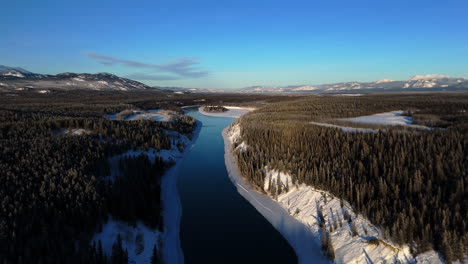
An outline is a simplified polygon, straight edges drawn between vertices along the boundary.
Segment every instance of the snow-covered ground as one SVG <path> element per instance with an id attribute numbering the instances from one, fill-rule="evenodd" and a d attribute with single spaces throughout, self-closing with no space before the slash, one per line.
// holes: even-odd
<path id="1" fill-rule="evenodd" d="M 56 135 L 68 135 L 77 136 L 81 135 L 90 134 L 91 132 L 91 131 L 86 129 L 80 128 L 69 129 L 65 128 L 60 128 L 62 129 L 57 129 L 52 131 L 53 134 Z"/>
<path id="2" fill-rule="evenodd" d="M 360 128 L 356 128 L 344 126 L 341 126 L 332 124 L 315 122 L 310 122 L 311 124 L 325 127 L 338 128 L 344 131 L 345 132 L 361 132 L 374 133 L 378 131 L 373 129 Z"/>
<path id="3" fill-rule="evenodd" d="M 184 263 L 184 258 L 180 242 L 180 224 L 182 212 L 182 208 L 180 198 L 177 187 L 177 177 L 179 168 L 182 161 L 186 156 L 185 152 L 190 151 L 201 129 L 201 125 L 197 120 L 196 128 L 193 134 L 192 140 L 171 130 L 171 137 L 182 143 L 185 147 L 183 151 L 180 151 L 174 142 L 170 151 L 161 151 L 160 154 L 164 159 L 171 159 L 176 162 L 165 174 L 161 183 L 161 197 L 163 204 L 163 216 L 164 232 L 162 235 L 162 245 L 163 263 L 180 264 Z"/>
<path id="4" fill-rule="evenodd" d="M 125 119 L 126 121 L 135 120 L 147 119 L 151 119 L 155 121 L 166 121 L 164 122 L 170 121 L 171 117 L 176 114 L 172 111 L 162 110 L 150 110 L 147 112 L 134 114 L 130 116 Z"/>
<path id="5" fill-rule="evenodd" d="M 265 195 L 255 190 L 241 175 L 237 166 L 237 162 L 232 150 L 232 144 L 235 142 L 243 148 L 249 147 L 240 138 L 240 128 L 237 123 L 223 131 L 223 135 L 225 143 L 225 161 L 229 176 L 238 189 L 239 193 L 249 201 L 288 241 L 295 251 L 298 257 L 299 263 L 330 263 L 321 250 L 321 232 L 319 214 L 323 215 L 327 232 L 332 226 L 331 237 L 336 256 L 335 263 L 415 263 L 416 261 L 424 263 L 444 263 L 436 252 L 430 251 L 420 255 L 415 259 L 410 253 L 409 246 L 398 246 L 385 239 L 380 229 L 373 225 L 363 215 L 355 214 L 350 204 L 344 200 L 342 207 L 340 200 L 329 193 L 309 186 L 303 185 L 293 186 L 290 174 L 264 168 L 266 175 L 263 188 L 265 192 L 270 193 L 270 183 L 279 183 L 283 188 L 283 192 L 274 199 L 275 195 Z M 354 223 L 357 233 L 356 237 L 352 235 L 352 225 L 344 219 L 345 215 L 350 217 Z M 374 239 L 378 239 L 378 243 L 369 243 Z"/>
<path id="6" fill-rule="evenodd" d="M 319 220 L 319 212 L 321 212 L 325 220 L 325 225 L 327 230 L 333 229 L 331 235 L 336 256 L 335 263 L 365 263 L 369 261 L 372 263 L 412 263 L 412 257 L 408 247 L 400 247 L 393 245 L 389 241 L 385 241 L 381 232 L 366 219 L 360 215 L 356 215 L 351 207 L 347 202 L 343 202 L 343 207 L 341 207 L 339 199 L 324 191 L 318 190 L 310 186 L 303 185 L 297 186 L 292 185 L 291 177 L 287 174 L 265 168 L 266 176 L 265 182 L 270 181 L 274 182 L 277 178 L 282 186 L 288 186 L 289 191 L 278 195 L 277 202 L 291 214 L 308 227 L 319 237 L 321 232 Z M 352 237 L 351 225 L 344 218 L 344 214 L 349 214 L 355 225 L 358 235 Z M 382 241 L 377 246 L 369 243 L 370 239 L 379 239 Z M 265 191 L 269 191 L 268 184 L 264 184 Z"/>
<path id="7" fill-rule="evenodd" d="M 240 194 L 254 206 L 285 238 L 293 248 L 298 258 L 299 263 L 330 263 L 322 253 L 320 247 L 320 237 L 314 233 L 304 224 L 287 212 L 287 210 L 278 203 L 269 197 L 258 192 L 242 177 L 238 168 L 236 159 L 232 152 L 232 143 L 235 142 L 240 132 L 238 129 L 230 129 L 229 127 L 223 130 L 223 135 L 225 146 L 225 162 L 228 175 Z"/>
<path id="8" fill-rule="evenodd" d="M 144 111 L 136 110 L 125 110 L 119 113 L 115 114 L 107 114 L 107 118 L 113 120 L 121 120 L 121 116 L 123 112 L 130 111 L 134 113 L 129 116 L 123 119 L 126 121 L 136 120 L 149 119 L 156 121 L 160 121 L 165 122 L 170 121 L 173 116 L 178 114 L 174 112 L 169 110 L 155 109 L 153 110 Z"/>
<path id="9" fill-rule="evenodd" d="M 122 241 L 122 247 L 128 251 L 129 263 L 150 263 L 154 246 L 158 244 L 161 234 L 157 231 L 149 228 L 140 222 L 137 222 L 136 226 L 132 226 L 127 223 L 110 218 L 103 226 L 102 231 L 94 236 L 92 240 L 97 245 L 99 240 L 101 241 L 103 250 L 107 256 L 111 256 L 112 252 L 112 247 L 116 240 L 118 235 L 120 234 Z"/>
<path id="10" fill-rule="evenodd" d="M 332 96 L 348 96 L 351 97 L 362 96 L 365 94 L 336 94 Z"/>
<path id="11" fill-rule="evenodd" d="M 204 108 L 203 106 L 198 108 L 199 112 L 203 114 L 208 116 L 221 117 L 232 117 L 236 118 L 241 116 L 251 111 L 255 110 L 255 108 L 242 107 L 228 106 L 223 106 L 228 109 L 228 111 L 217 113 L 207 112 L 202 109 Z"/>
<path id="12" fill-rule="evenodd" d="M 186 136 L 170 130 L 165 131 L 170 136 L 172 144 L 171 149 L 158 151 L 154 149 L 150 149 L 146 152 L 141 149 L 128 151 L 122 154 L 109 158 L 111 173 L 109 181 L 119 176 L 118 161 L 125 156 L 137 156 L 145 153 L 152 162 L 158 156 L 162 157 L 165 162 L 176 162 L 173 166 L 165 172 L 161 182 L 161 192 L 163 223 L 163 233 L 149 228 L 140 222 L 134 227 L 125 222 L 117 221 L 111 218 L 103 226 L 102 232 L 95 234 L 92 241 L 96 242 L 101 240 L 104 252 L 110 257 L 113 244 L 116 240 L 118 234 L 120 233 L 123 241 L 123 248 L 128 250 L 129 256 L 129 263 L 150 263 L 153 247 L 157 244 L 159 252 L 162 256 L 164 263 L 184 263 L 184 259 L 180 244 L 180 237 L 179 239 L 181 212 L 182 210 L 176 182 L 177 182 L 176 176 L 182 159 L 185 157 L 184 152 L 191 149 L 192 143 L 199 132 L 201 125 L 197 123 L 197 128 L 193 133 L 194 137 L 192 141 Z M 138 234 L 142 238 L 140 242 L 136 243 Z M 178 147 L 180 144 L 184 146 L 183 150 Z M 160 111 L 155 111 L 149 112 L 153 114 Z"/>
<path id="13" fill-rule="evenodd" d="M 394 111 L 381 113 L 372 115 L 356 117 L 352 118 L 343 118 L 338 120 L 356 123 L 366 124 L 385 125 L 397 125 L 409 127 L 413 128 L 430 130 L 431 128 L 425 126 L 415 125 L 413 123 L 413 117 L 404 116 L 402 110 L 397 110 L 399 111 Z"/>
<path id="14" fill-rule="evenodd" d="M 362 128 L 357 128 L 351 127 L 352 123 L 358 124 L 379 125 L 396 126 L 400 126 L 424 130 L 431 130 L 434 128 L 418 125 L 413 125 L 413 117 L 403 116 L 403 110 L 395 111 L 381 113 L 372 115 L 351 118 L 347 118 L 335 119 L 338 121 L 343 121 L 351 124 L 351 126 L 344 126 L 326 123 L 314 122 L 310 122 L 310 124 L 321 126 L 325 127 L 338 128 L 346 132 L 361 132 L 374 133 L 378 132 L 378 129 Z"/>

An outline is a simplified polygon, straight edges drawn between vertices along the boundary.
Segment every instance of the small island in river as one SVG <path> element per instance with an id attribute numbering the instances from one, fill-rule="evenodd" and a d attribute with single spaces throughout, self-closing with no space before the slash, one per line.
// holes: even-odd
<path id="1" fill-rule="evenodd" d="M 207 112 L 216 113 L 220 113 L 228 111 L 228 109 L 222 106 L 218 105 L 219 106 L 204 106 L 203 111 Z"/>

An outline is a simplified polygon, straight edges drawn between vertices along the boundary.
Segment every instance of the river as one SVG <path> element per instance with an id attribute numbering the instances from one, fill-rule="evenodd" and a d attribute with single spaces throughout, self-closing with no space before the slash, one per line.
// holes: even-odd
<path id="1" fill-rule="evenodd" d="M 187 109 L 187 114 L 201 122 L 202 127 L 192 148 L 182 162 L 178 176 L 178 188 L 182 205 L 182 212 L 180 236 L 185 263 L 220 263 L 297 263 L 297 258 L 292 248 L 276 229 L 247 201 L 238 193 L 227 174 L 224 159 L 224 144 L 221 132 L 235 119 L 226 117 L 210 117 L 199 113 L 197 109 Z"/>

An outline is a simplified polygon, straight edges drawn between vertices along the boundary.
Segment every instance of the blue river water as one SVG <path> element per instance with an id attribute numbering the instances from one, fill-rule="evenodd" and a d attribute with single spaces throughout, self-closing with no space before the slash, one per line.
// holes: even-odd
<path id="1" fill-rule="evenodd" d="M 211 117 L 203 115 L 195 109 L 188 109 L 188 114 L 196 118 L 202 125 L 200 132 L 192 148 L 182 162 L 178 176 L 178 188 L 182 205 L 182 212 L 180 236 L 185 263 L 220 263 L 297 263 L 297 258 L 293 250 L 288 243 L 274 227 L 247 201 L 239 194 L 227 175 L 224 158 L 224 143 L 221 133 L 234 119 L 225 117 Z"/>

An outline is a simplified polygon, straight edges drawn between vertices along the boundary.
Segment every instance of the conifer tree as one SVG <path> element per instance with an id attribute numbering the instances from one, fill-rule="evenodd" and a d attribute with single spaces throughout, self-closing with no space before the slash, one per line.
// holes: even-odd
<path id="1" fill-rule="evenodd" d="M 157 245 L 154 245 L 151 258 L 151 264 L 158 264 L 159 262 L 159 255 Z"/>
<path id="2" fill-rule="evenodd" d="M 332 241 L 331 234 L 330 232 L 327 237 L 328 238 L 327 243 L 327 254 L 330 260 L 334 260 L 335 258 L 335 253 Z"/>
<path id="3" fill-rule="evenodd" d="M 322 226 L 321 235 L 321 246 L 322 250 L 326 250 L 328 246 L 327 243 L 327 232 L 325 226 L 325 225 Z"/>

